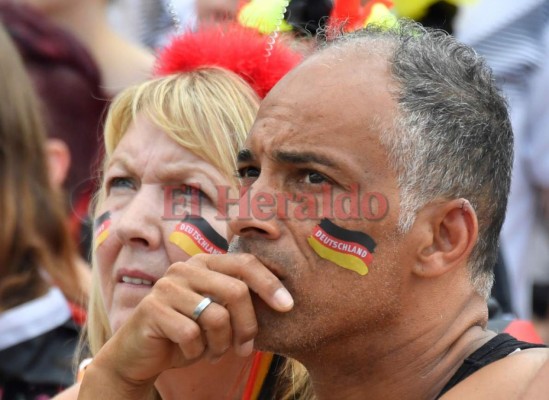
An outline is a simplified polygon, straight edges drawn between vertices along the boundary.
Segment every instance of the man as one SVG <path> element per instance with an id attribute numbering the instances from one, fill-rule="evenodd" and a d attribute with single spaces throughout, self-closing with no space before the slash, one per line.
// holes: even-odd
<path id="1" fill-rule="evenodd" d="M 373 27 L 336 41 L 288 74 L 264 100 L 246 146 L 239 154 L 239 170 L 245 190 L 232 229 L 240 237 L 233 250 L 254 255 L 202 256 L 172 266 L 137 309 L 135 314 L 96 357 L 80 391 L 83 398 L 93 393 L 93 383 L 101 382 L 105 393 L 140 399 L 162 370 L 203 358 L 216 360 L 232 345 L 238 353 L 247 354 L 255 347 L 294 357 L 306 366 L 317 399 L 430 399 L 519 398 L 548 357 L 548 351 L 486 330 L 487 308 L 499 231 L 504 217 L 512 160 L 512 135 L 504 100 L 494 86 L 490 72 L 473 51 L 440 32 L 426 32 L 416 25 L 405 23 L 388 31 Z"/>

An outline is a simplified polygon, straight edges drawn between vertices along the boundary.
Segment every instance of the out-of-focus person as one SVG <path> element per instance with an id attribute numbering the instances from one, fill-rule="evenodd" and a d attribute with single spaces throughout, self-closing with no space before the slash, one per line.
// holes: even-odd
<path id="1" fill-rule="evenodd" d="M 0 102 L 0 218 L 2 225 L 0 232 L 0 399 L 34 399 L 41 395 L 51 396 L 70 384 L 74 378 L 72 371 L 72 357 L 78 341 L 80 316 L 77 310 L 86 305 L 90 269 L 76 261 L 78 258 L 66 224 L 63 196 L 61 192 L 55 189 L 49 171 L 46 150 L 46 138 L 37 99 L 18 53 L 5 30 L 0 23 L 0 91 L 2 95 Z"/>
<path id="2" fill-rule="evenodd" d="M 118 0 L 111 3 L 109 7 L 109 17 L 111 22 L 123 36 L 137 43 L 143 44 L 153 49 L 164 47 L 174 35 L 189 30 L 194 30 L 203 23 L 209 23 L 230 20 L 234 20 L 237 14 L 238 7 L 242 2 L 238 0 Z"/>
<path id="3" fill-rule="evenodd" d="M 85 220 L 94 183 L 100 150 L 102 124 L 106 108 L 112 96 L 125 87 L 150 77 L 154 58 L 148 50 L 121 37 L 108 24 L 106 12 L 108 1 L 54 0 L 39 1 L 27 0 L 0 0 L 0 17 L 17 46 L 42 102 L 49 141 L 53 150 L 52 165 L 57 172 L 55 182 L 67 190 L 73 237 L 80 242 L 81 252 L 84 257 L 88 257 L 90 237 Z"/>
<path id="4" fill-rule="evenodd" d="M 512 310 L 519 318 L 532 318 L 533 286 L 536 280 L 549 285 L 549 235 L 547 231 L 547 219 L 543 216 L 540 193 L 549 188 L 549 165 L 546 151 L 549 147 L 549 134 L 547 122 L 549 115 L 545 104 L 549 94 L 549 77 L 547 61 L 549 39 L 549 2 L 544 0 L 526 0 L 521 2 L 481 0 L 460 6 L 454 22 L 454 32 L 457 38 L 473 47 L 483 56 L 494 71 L 494 75 L 509 101 L 511 120 L 515 137 L 515 155 L 510 195 L 506 217 L 501 234 L 503 259 L 509 278 Z"/>

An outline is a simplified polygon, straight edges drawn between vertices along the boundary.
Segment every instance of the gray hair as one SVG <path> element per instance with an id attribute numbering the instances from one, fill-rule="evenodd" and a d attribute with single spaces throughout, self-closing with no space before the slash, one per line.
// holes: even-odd
<path id="1" fill-rule="evenodd" d="M 513 154 L 513 136 L 505 100 L 497 87 L 489 67 L 473 50 L 442 31 L 428 29 L 410 21 L 400 21 L 391 28 L 371 25 L 360 31 L 337 38 L 325 47 L 331 51 L 375 54 L 387 59 L 394 82 L 392 95 L 397 104 L 398 113 L 392 128 L 382 132 L 381 141 L 388 151 L 390 165 L 397 173 L 400 192 L 400 208 L 399 229 L 405 234 L 413 225 L 417 211 L 434 199 L 467 198 L 476 211 L 479 223 L 479 238 L 472 252 L 469 262 L 471 281 L 478 293 L 488 298 L 493 281 L 493 266 L 496 261 L 500 230 L 504 219 L 510 185 Z"/>

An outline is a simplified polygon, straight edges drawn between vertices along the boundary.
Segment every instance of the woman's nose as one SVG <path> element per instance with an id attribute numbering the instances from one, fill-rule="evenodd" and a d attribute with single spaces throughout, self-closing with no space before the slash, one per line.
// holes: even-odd
<path id="1" fill-rule="evenodd" d="M 163 192 L 158 190 L 154 187 L 150 187 L 142 186 L 135 194 L 119 211 L 119 215 L 115 223 L 111 227 L 119 237 L 124 244 L 132 246 L 139 246 L 154 249 L 159 247 L 162 242 L 162 219 L 164 208 L 162 196 Z"/>

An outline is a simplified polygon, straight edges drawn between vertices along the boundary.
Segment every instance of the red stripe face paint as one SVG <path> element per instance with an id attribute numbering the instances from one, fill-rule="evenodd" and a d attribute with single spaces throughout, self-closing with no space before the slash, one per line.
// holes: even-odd
<path id="1" fill-rule="evenodd" d="M 94 237 L 95 249 L 100 245 L 108 238 L 109 234 L 109 230 L 111 223 L 111 215 L 109 211 L 107 211 L 97 218 L 94 222 L 94 227 L 93 229 L 94 233 Z"/>

